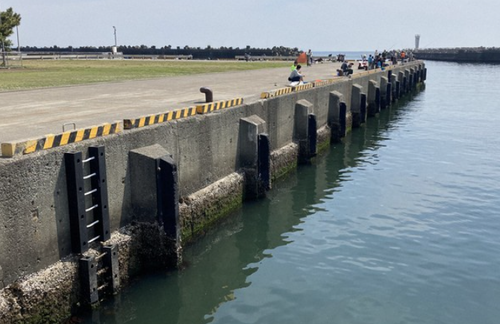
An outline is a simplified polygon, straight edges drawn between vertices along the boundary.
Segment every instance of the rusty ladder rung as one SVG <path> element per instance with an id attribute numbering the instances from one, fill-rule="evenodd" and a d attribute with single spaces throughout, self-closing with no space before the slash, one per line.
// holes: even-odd
<path id="1" fill-rule="evenodd" d="M 100 254 L 96 257 L 96 260 L 99 260 L 106 255 L 107 255 L 107 252 L 104 252 Z"/>
<path id="2" fill-rule="evenodd" d="M 101 269 L 97 271 L 97 276 L 99 276 L 106 273 L 108 271 L 109 267 L 105 267 L 101 268 Z"/>

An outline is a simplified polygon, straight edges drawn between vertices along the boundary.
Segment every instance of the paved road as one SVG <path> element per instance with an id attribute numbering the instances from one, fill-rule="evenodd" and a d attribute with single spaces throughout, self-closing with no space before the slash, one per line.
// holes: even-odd
<path id="1" fill-rule="evenodd" d="M 130 118 L 134 118 L 189 106 L 205 101 L 204 94 L 199 91 L 200 87 L 207 86 L 213 90 L 214 101 L 242 97 L 246 103 L 257 100 L 262 92 L 284 87 L 290 72 L 290 68 L 278 68 L 249 71 L 243 71 L 205 74 L 193 76 L 171 77 L 138 81 L 129 81 L 22 91 L 0 92 L 0 143 L 40 137 L 49 134 L 60 134 L 65 123 L 75 123 L 77 129 Z M 330 62 L 301 68 L 306 80 L 331 79 L 340 64 Z M 73 125 L 67 125 L 66 130 L 73 129 Z"/>

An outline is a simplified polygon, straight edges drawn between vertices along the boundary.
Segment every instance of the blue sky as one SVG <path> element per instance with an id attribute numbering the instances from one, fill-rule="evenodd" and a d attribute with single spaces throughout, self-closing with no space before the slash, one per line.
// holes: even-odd
<path id="1" fill-rule="evenodd" d="M 421 34 L 421 47 L 427 47 L 500 46 L 500 20 L 497 15 L 500 10 L 500 0 L 428 0 L 408 1 L 386 0 L 382 1 L 366 0 L 349 1 L 329 0 L 176 0 L 47 0 L 0 0 L 0 10 L 11 7 L 23 17 L 19 30 L 21 46 L 109 46 L 114 44 L 113 26 L 116 26 L 118 45 L 179 46 L 244 47 L 248 45 L 256 47 L 288 46 L 306 50 L 310 48 L 316 51 L 339 50 L 354 51 L 413 47 L 415 34 Z M 17 46 L 17 38 L 14 34 L 12 40 Z"/>

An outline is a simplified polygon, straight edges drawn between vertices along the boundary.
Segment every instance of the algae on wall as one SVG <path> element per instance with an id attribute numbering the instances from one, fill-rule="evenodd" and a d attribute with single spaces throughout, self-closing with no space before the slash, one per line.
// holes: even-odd
<path id="1" fill-rule="evenodd" d="M 243 202 L 244 190 L 244 174 L 236 172 L 191 195 L 182 198 L 179 207 L 182 246 L 193 241 L 216 222 L 241 206 Z"/>

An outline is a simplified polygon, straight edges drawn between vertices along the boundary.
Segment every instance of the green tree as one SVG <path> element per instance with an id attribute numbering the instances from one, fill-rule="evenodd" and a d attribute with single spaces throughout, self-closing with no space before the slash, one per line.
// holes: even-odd
<path id="1" fill-rule="evenodd" d="M 19 26 L 21 21 L 21 17 L 20 14 L 14 12 L 12 8 L 9 8 L 5 11 L 0 11 L 0 38 L 2 54 L 3 66 L 6 66 L 5 51 L 7 48 L 8 50 L 13 43 L 8 39 L 13 33 L 14 27 Z"/>

